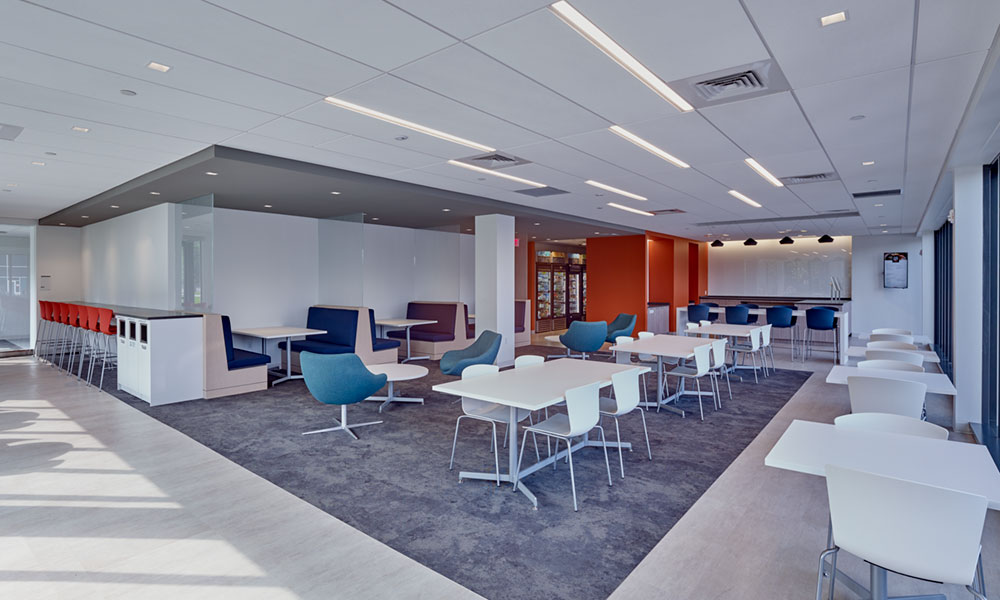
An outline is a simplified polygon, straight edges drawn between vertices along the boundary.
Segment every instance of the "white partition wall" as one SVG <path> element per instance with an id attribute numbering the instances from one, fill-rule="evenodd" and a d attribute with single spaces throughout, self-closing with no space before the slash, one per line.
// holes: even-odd
<path id="1" fill-rule="evenodd" d="M 709 248 L 708 295 L 719 295 L 829 297 L 831 277 L 837 277 L 842 285 L 842 298 L 851 297 L 851 237 L 836 237 L 833 243 L 820 244 L 816 237 L 795 238 L 792 245 L 780 245 L 777 239 L 758 240 L 757 246 L 744 246 L 742 241 L 726 242 L 722 248 Z"/>
<path id="2" fill-rule="evenodd" d="M 870 236 L 856 236 L 853 240 L 852 289 L 852 306 L 851 325 L 852 333 L 859 335 L 869 334 L 873 328 L 883 327 L 907 329 L 918 334 L 927 334 L 924 328 L 924 258 L 921 254 L 923 239 L 914 235 L 874 235 Z M 904 288 L 885 288 L 883 284 L 884 253 L 907 252 L 908 287 Z"/>
<path id="3" fill-rule="evenodd" d="M 954 177 L 954 328 L 954 383 L 958 392 L 955 404 L 955 428 L 967 429 L 969 423 L 982 421 L 982 352 L 983 318 L 982 309 L 983 287 L 982 283 L 983 265 L 983 167 L 978 165 L 955 169 Z"/>
<path id="4" fill-rule="evenodd" d="M 514 363 L 514 218 L 506 215 L 482 215 L 476 217 L 475 254 L 476 262 L 476 334 L 485 329 L 501 333 L 502 341 L 496 364 L 504 367 Z"/>

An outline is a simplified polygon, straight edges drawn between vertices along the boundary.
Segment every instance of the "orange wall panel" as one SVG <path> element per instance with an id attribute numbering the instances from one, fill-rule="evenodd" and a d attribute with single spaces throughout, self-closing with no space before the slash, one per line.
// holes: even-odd
<path id="1" fill-rule="evenodd" d="M 674 286 L 673 275 L 673 259 L 674 245 L 672 240 L 651 237 L 647 237 L 647 242 L 649 253 L 649 302 L 672 302 Z"/>
<path id="2" fill-rule="evenodd" d="M 647 244 L 645 235 L 634 235 L 621 237 L 587 238 L 587 321 L 611 321 L 620 313 L 637 314 L 636 332 L 646 329 L 647 289 Z"/>

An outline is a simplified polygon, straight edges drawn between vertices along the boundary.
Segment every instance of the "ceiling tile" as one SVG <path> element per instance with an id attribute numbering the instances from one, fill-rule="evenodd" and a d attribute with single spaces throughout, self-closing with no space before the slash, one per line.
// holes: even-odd
<path id="1" fill-rule="evenodd" d="M 390 164 L 398 165 L 404 168 L 418 168 L 423 166 L 440 162 L 441 158 L 385 143 L 377 142 L 354 136 L 343 136 L 331 141 L 317 145 L 318 147 L 343 154 Z"/>
<path id="2" fill-rule="evenodd" d="M 464 39 L 497 26 L 538 9 L 546 8 L 553 0 L 506 0 L 502 2 L 481 2 L 476 4 L 474 10 L 470 10 L 468 0 L 437 0 L 430 2 L 423 0 L 390 0 L 391 3 L 426 21 L 459 39 Z"/>
<path id="3" fill-rule="evenodd" d="M 846 190 L 842 182 L 838 181 L 822 182 L 789 186 L 789 190 L 801 199 L 808 207 L 817 212 L 822 212 L 846 209 L 855 210 L 855 204 L 851 196 Z"/>
<path id="4" fill-rule="evenodd" d="M 759 159 L 763 156 L 775 154 L 787 154 L 813 151 L 819 149 L 819 143 L 790 91 L 700 109 L 700 113 L 752 157 Z"/>
<path id="5" fill-rule="evenodd" d="M 919 7 L 915 62 L 921 63 L 972 52 L 984 51 L 989 49 L 1000 25 L 1000 3 L 995 0 L 963 0 L 959 5 L 950 0 L 921 0 Z"/>
<path id="6" fill-rule="evenodd" d="M 297 144 L 308 146 L 318 146 L 346 136 L 349 134 L 289 118 L 282 117 L 268 122 L 251 130 L 250 133 L 273 138 Z"/>
<path id="7" fill-rule="evenodd" d="M 681 115 L 634 123 L 622 124 L 626 129 L 696 168 L 700 165 L 744 159 L 747 155 L 722 134 L 702 116 L 696 112 L 690 112 Z"/>

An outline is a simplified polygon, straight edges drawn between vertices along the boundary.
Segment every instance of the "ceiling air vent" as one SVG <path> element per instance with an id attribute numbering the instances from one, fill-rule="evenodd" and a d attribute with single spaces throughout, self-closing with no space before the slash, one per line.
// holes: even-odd
<path id="1" fill-rule="evenodd" d="M 851 194 L 856 199 L 861 199 L 886 196 L 896 196 L 901 195 L 901 189 L 892 189 L 890 190 L 885 190 L 866 192 Z"/>
<path id="2" fill-rule="evenodd" d="M 531 188 L 519 190 L 514 190 L 518 193 L 534 197 L 543 197 L 556 195 L 567 194 L 567 191 L 548 186 L 541 188 Z"/>
<path id="3" fill-rule="evenodd" d="M 0 140 L 4 140 L 13 141 L 18 137 L 23 130 L 23 127 L 7 124 L 0 123 Z"/>
<path id="4" fill-rule="evenodd" d="M 823 173 L 818 173 L 794 176 L 782 177 L 779 180 L 786 185 L 792 185 L 813 183 L 830 181 L 834 181 L 839 179 L 838 175 L 834 172 L 825 172 Z"/>
<path id="5" fill-rule="evenodd" d="M 695 88 L 703 98 L 709 101 L 724 95 L 742 94 L 750 91 L 766 89 L 766 85 L 759 74 L 752 70 L 748 70 L 725 75 L 724 76 L 697 82 Z"/>
<path id="6" fill-rule="evenodd" d="M 647 211 L 655 215 L 674 214 L 682 214 L 686 211 L 676 208 L 668 209 L 655 210 Z"/>
<path id="7" fill-rule="evenodd" d="M 671 87 L 694 106 L 698 108 L 789 90 L 790 86 L 776 63 L 769 59 L 667 83 Z"/>
<path id="8" fill-rule="evenodd" d="M 485 154 L 458 159 L 462 162 L 475 165 L 479 167 L 491 170 L 496 170 L 520 165 L 529 164 L 531 161 L 511 155 L 498 152 L 493 152 Z"/>

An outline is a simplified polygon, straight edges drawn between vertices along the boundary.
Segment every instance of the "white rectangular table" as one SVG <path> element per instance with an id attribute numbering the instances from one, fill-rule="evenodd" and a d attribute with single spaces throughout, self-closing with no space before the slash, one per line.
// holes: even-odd
<path id="1" fill-rule="evenodd" d="M 825 466 L 830 464 L 905 480 L 984 496 L 991 510 L 1000 510 L 1000 474 L 986 447 L 982 445 L 899 434 L 875 432 L 838 427 L 831 424 L 794 420 L 765 458 L 765 466 L 825 477 Z M 837 579 L 863 598 L 885 598 L 885 572 L 876 568 L 872 574 L 873 592 L 839 571 Z M 824 563 L 824 570 L 830 572 L 829 563 Z"/>
<path id="2" fill-rule="evenodd" d="M 491 402 L 509 407 L 508 448 L 508 473 L 500 473 L 500 480 L 514 484 L 532 503 L 537 508 L 537 498 L 520 480 L 566 455 L 565 450 L 520 470 L 518 482 L 514 480 L 517 469 L 518 428 L 517 409 L 536 411 L 556 404 L 564 399 L 565 390 L 598 382 L 603 387 L 610 385 L 613 374 L 635 368 L 635 366 L 565 358 L 519 369 L 509 369 L 493 374 L 435 385 L 431 388 L 437 392 Z M 463 472 L 459 473 L 459 480 L 468 479 L 496 481 L 496 473 Z M 602 444 L 586 438 L 572 447 L 574 449 Z M 622 448 L 631 448 L 629 443 L 621 443 Z M 616 443 L 608 442 L 608 447 L 617 447 Z M 638 367 L 648 373 L 648 367 Z"/>
<path id="3" fill-rule="evenodd" d="M 832 368 L 826 379 L 826 383 L 847 385 L 847 378 L 851 376 L 862 376 L 921 382 L 927 384 L 927 393 L 947 395 L 952 397 L 953 415 L 957 391 L 949 377 L 943 373 L 914 372 L 885 369 L 871 369 L 852 366 L 838 365 Z M 957 419 L 953 416 L 953 428 L 957 427 Z"/>
<path id="4" fill-rule="evenodd" d="M 266 355 L 266 341 L 272 339 L 284 339 L 286 343 L 286 374 L 272 382 L 271 386 L 294 379 L 302 379 L 303 375 L 293 375 L 291 371 L 291 346 L 293 337 L 299 337 L 316 334 L 324 334 L 328 331 L 307 328 L 276 326 L 272 327 L 251 328 L 232 330 L 233 334 L 251 337 L 260 338 L 262 345 L 262 353 Z"/>
<path id="5" fill-rule="evenodd" d="M 382 327 L 383 336 L 386 328 L 397 329 L 405 329 L 406 335 L 406 358 L 400 362 L 405 363 L 412 360 L 421 360 L 431 358 L 428 356 L 412 356 L 410 342 L 410 329 L 415 326 L 433 324 L 439 322 L 435 320 L 409 319 L 403 318 L 393 318 L 391 319 L 375 319 L 375 325 Z"/>
<path id="6" fill-rule="evenodd" d="M 698 335 L 702 334 L 713 335 L 723 337 L 736 337 L 749 338 L 752 330 L 762 327 L 762 324 L 745 325 L 721 323 L 713 323 L 709 325 L 701 326 L 697 329 L 687 332 L 691 335 Z M 740 365 L 736 364 L 736 357 L 734 353 L 732 366 L 727 366 L 728 372 L 734 372 L 738 369 L 755 369 L 756 367 L 744 364 Z"/>
<path id="7" fill-rule="evenodd" d="M 915 353 L 921 355 L 925 364 L 931 363 L 935 364 L 940 363 L 940 359 L 934 350 L 899 350 L 899 351 Z M 852 346 L 848 348 L 847 354 L 850 359 L 854 359 L 865 360 L 865 353 L 869 348 L 862 346 Z"/>
<path id="8" fill-rule="evenodd" d="M 657 396 L 654 403 L 644 402 L 640 403 L 645 407 L 660 407 L 684 416 L 684 411 L 674 406 L 667 405 L 667 403 L 675 400 L 681 396 L 684 391 L 682 379 L 677 391 L 674 395 L 664 398 L 663 389 L 663 358 L 686 359 L 694 358 L 694 348 L 710 344 L 708 340 L 699 337 L 670 335 L 666 334 L 644 338 L 625 344 L 611 346 L 610 350 L 614 352 L 625 352 L 639 354 L 648 354 L 656 357 L 657 363 Z"/>

